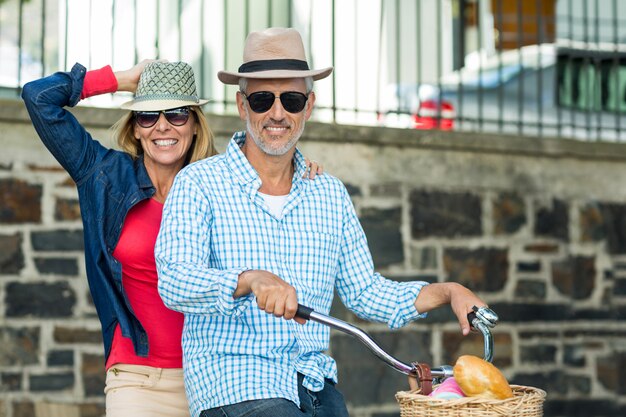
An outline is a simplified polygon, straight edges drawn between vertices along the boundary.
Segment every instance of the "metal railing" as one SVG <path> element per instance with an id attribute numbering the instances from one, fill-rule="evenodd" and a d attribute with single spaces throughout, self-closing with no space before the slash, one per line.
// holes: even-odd
<path id="1" fill-rule="evenodd" d="M 239 65 L 246 33 L 271 26 L 291 26 L 302 32 L 311 67 L 335 66 L 332 78 L 316 83 L 317 99 L 314 119 L 330 122 L 425 129 L 444 129 L 594 140 L 622 141 L 626 139 L 626 17 L 626 2 L 614 0 L 296 0 L 0 0 L 0 96 L 16 97 L 25 82 L 60 70 L 67 70 L 77 61 L 92 69 L 108 64 L 119 70 L 147 57 L 189 61 L 195 69 L 201 95 L 212 100 L 205 110 L 216 113 L 234 113 L 234 87 L 221 85 L 214 74 L 221 69 L 235 70 Z M 93 105 L 112 106 L 128 98 L 102 97 L 90 100 Z"/>

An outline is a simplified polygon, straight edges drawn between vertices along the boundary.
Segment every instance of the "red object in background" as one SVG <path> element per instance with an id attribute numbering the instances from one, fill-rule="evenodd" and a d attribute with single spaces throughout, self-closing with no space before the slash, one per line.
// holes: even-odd
<path id="1" fill-rule="evenodd" d="M 435 100 L 426 100 L 421 102 L 416 115 L 414 115 L 414 128 L 425 130 L 437 129 L 444 130 L 453 130 L 455 112 L 452 104 L 446 101 L 442 101 L 438 107 L 439 102 Z"/>

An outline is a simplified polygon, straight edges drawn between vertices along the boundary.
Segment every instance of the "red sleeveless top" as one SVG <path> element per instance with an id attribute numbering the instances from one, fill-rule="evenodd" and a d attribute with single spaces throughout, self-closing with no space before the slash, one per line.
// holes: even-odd
<path id="1" fill-rule="evenodd" d="M 119 241 L 113 253 L 114 257 L 122 264 L 122 280 L 124 289 L 134 313 L 145 329 L 148 335 L 149 351 L 148 357 L 140 357 L 135 354 L 131 339 L 123 336 L 118 325 L 115 331 L 111 352 L 106 364 L 106 369 L 117 363 L 141 365 L 163 368 L 182 368 L 182 355 L 181 340 L 183 324 L 183 314 L 167 309 L 159 296 L 157 286 L 157 275 L 154 254 L 154 248 L 161 223 L 163 204 L 153 199 L 148 199 L 139 203 L 129 211 L 125 220 Z"/>

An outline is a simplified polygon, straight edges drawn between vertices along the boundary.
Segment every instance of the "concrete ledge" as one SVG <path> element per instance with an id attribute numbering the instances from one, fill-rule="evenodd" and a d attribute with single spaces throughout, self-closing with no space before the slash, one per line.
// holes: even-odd
<path id="1" fill-rule="evenodd" d="M 356 126 L 310 122 L 305 131 L 306 141 L 342 143 L 354 143 L 386 146 L 449 150 L 460 152 L 474 152 L 484 154 L 499 154 L 542 157 L 547 158 L 570 158 L 588 160 L 626 161 L 626 146 L 620 143 L 598 142 L 585 142 L 577 140 L 469 132 L 423 131 L 416 130 L 365 126 Z M 87 127 L 108 128 L 124 114 L 124 110 L 97 108 L 79 106 L 70 110 Z M 22 102 L 18 100 L 0 99 L 0 121 L 30 124 L 30 120 Z M 238 116 L 227 116 L 207 114 L 212 129 L 216 136 L 230 137 L 234 131 L 243 130 L 243 125 Z"/>

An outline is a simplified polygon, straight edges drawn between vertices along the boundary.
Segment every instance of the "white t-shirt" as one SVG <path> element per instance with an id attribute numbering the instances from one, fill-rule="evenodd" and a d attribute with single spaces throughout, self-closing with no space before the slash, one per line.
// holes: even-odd
<path id="1" fill-rule="evenodd" d="M 277 218 L 280 218 L 287 199 L 288 195 L 275 196 L 262 193 L 259 193 L 263 198 L 269 208 L 272 215 Z"/>

